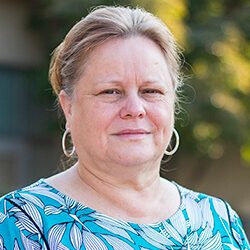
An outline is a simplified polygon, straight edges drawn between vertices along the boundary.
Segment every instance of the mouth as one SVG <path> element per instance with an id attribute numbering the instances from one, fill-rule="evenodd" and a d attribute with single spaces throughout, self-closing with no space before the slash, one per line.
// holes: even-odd
<path id="1" fill-rule="evenodd" d="M 143 129 L 125 129 L 123 130 L 122 130 L 118 132 L 113 134 L 113 135 L 117 136 L 121 138 L 134 139 L 141 139 L 150 134 L 152 134 L 148 131 Z"/>

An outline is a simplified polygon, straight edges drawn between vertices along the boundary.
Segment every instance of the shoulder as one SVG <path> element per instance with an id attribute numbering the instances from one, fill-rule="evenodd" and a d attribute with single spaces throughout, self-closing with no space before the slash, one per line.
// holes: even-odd
<path id="1" fill-rule="evenodd" d="M 41 232 L 41 223 L 42 219 L 37 209 L 38 204 L 33 197 L 34 203 L 28 201 L 29 191 L 24 188 L 12 192 L 0 198 L 0 245 L 3 246 L 3 249 L 19 249 L 23 248 L 28 249 L 39 248 L 43 243 Z M 37 205 L 34 205 L 35 202 Z"/>
<path id="2" fill-rule="evenodd" d="M 214 196 L 199 192 L 194 191 L 190 189 L 184 187 L 178 184 L 176 184 L 180 194 L 182 201 L 186 203 L 186 205 L 193 207 L 197 206 L 201 209 L 210 210 L 219 215 L 222 216 L 228 215 L 227 207 L 227 203 L 222 199 Z"/>
<path id="3" fill-rule="evenodd" d="M 241 220 L 237 213 L 227 202 L 220 198 L 210 195 L 198 192 L 193 191 L 177 184 L 182 200 L 182 205 L 186 210 L 191 223 L 201 225 L 208 225 L 212 230 L 213 234 L 220 233 L 221 237 L 230 238 L 230 242 L 236 246 L 243 247 L 239 249 L 250 249 L 247 237 L 244 231 Z"/>
<path id="4" fill-rule="evenodd" d="M 208 217 L 211 215 L 213 219 L 222 219 L 228 222 L 230 222 L 231 217 L 233 217 L 229 215 L 237 214 L 236 213 L 227 202 L 220 198 L 210 195 L 203 193 L 197 192 L 176 184 L 179 190 L 182 201 L 182 203 L 184 203 L 187 210 L 198 210 L 202 213 L 203 217 Z"/>
<path id="5" fill-rule="evenodd" d="M 11 206 L 22 207 L 26 205 L 28 206 L 31 205 L 42 208 L 51 202 L 58 203 L 61 205 L 65 204 L 65 200 L 63 197 L 64 195 L 59 192 L 60 191 L 55 190 L 41 179 L 41 180 L 38 181 L 28 186 L 14 191 L 0 198 L 0 210 L 1 212 L 1 207 L 6 204 L 10 204 L 6 207 Z"/>

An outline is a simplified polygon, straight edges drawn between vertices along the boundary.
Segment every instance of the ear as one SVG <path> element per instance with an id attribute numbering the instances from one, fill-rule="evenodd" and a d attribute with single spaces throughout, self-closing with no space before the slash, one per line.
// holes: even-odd
<path id="1" fill-rule="evenodd" d="M 58 97 L 60 105 L 61 105 L 66 121 L 66 127 L 70 129 L 71 119 L 72 114 L 71 111 L 72 101 L 69 95 L 63 90 L 61 90 Z"/>

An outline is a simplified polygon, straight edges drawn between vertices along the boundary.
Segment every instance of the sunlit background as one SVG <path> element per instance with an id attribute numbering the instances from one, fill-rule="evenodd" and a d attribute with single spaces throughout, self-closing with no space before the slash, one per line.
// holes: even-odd
<path id="1" fill-rule="evenodd" d="M 184 84 L 180 94 L 182 108 L 176 112 L 176 127 L 181 137 L 181 145 L 175 156 L 164 165 L 164 176 L 192 189 L 218 196 L 228 201 L 240 214 L 250 236 L 250 60 L 250 0 L 170 0 L 120 1 L 116 0 L 115 4 L 143 7 L 161 18 L 170 28 L 180 45 L 183 55 L 182 71 L 185 76 Z M 59 119 L 53 94 L 47 79 L 48 64 L 51 52 L 62 39 L 73 24 L 97 5 L 113 5 L 115 1 L 88 0 L 0 0 L 0 195 L 39 179 L 56 173 L 62 164 L 61 159 L 62 152 L 60 144 L 63 125 L 63 119 Z"/>

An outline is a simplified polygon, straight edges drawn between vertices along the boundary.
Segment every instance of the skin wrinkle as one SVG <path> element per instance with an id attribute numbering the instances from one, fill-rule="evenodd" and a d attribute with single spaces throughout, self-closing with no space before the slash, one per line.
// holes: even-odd
<path id="1" fill-rule="evenodd" d="M 114 39 L 109 41 L 92 51 L 84 72 L 74 88 L 74 98 L 70 98 L 63 90 L 60 94 L 59 99 L 64 112 L 74 145 L 79 159 L 75 166 L 60 175 L 49 179 L 51 183 L 64 190 L 80 202 L 98 211 L 116 218 L 134 222 L 148 223 L 161 221 L 172 215 L 178 208 L 180 201 L 179 194 L 174 184 L 160 178 L 159 174 L 161 158 L 170 140 L 174 123 L 174 105 L 175 95 L 165 58 L 158 46 L 149 39 L 142 37 L 131 37 L 126 39 Z M 141 134 L 123 134 L 129 129 L 146 131 Z M 59 183 L 65 183 L 64 179 L 72 186 L 66 187 Z"/>

